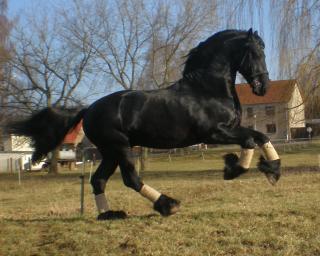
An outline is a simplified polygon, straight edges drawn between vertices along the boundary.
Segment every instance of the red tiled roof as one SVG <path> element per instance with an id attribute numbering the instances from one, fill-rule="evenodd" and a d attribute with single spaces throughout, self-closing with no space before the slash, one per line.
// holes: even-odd
<path id="1" fill-rule="evenodd" d="M 78 141 L 80 134 L 81 132 L 82 134 L 82 120 L 73 128 L 75 129 L 70 130 L 65 137 L 63 141 L 63 143 L 68 144 L 74 144 L 78 143 L 77 139 Z"/>
<path id="2" fill-rule="evenodd" d="M 297 80 L 279 80 L 277 81 L 270 81 L 270 86 L 267 92 L 264 96 L 258 96 L 252 93 L 251 87 L 247 84 L 240 84 L 236 85 L 236 90 L 241 104 L 246 105 L 262 104 L 277 103 L 284 103 L 289 101 L 292 95 L 293 90 Z"/>

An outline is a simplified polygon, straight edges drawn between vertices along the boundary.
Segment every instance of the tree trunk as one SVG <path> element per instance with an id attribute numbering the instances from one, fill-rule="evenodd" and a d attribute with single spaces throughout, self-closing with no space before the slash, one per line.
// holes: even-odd
<path id="1" fill-rule="evenodd" d="M 148 160 L 147 162 L 148 158 L 147 160 L 148 156 L 148 148 L 143 147 L 142 150 L 140 158 L 140 161 L 141 171 L 145 171 L 147 169 L 148 165 Z"/>
<path id="2" fill-rule="evenodd" d="M 59 172 L 58 158 L 59 156 L 59 148 L 54 149 L 51 153 L 51 157 L 50 162 L 49 169 L 48 173 L 51 174 L 58 174 Z"/>

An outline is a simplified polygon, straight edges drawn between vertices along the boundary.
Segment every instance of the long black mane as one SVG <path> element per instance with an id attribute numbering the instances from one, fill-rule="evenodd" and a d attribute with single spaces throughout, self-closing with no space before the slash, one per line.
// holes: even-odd
<path id="1" fill-rule="evenodd" d="M 221 53 L 221 49 L 223 49 L 223 45 L 227 43 L 231 40 L 233 41 L 237 40 L 246 39 L 248 31 L 243 30 L 239 30 L 229 29 L 231 30 L 226 30 L 218 32 L 208 38 L 204 41 L 199 43 L 197 46 L 190 50 L 187 56 L 187 60 L 185 61 L 185 65 L 183 71 L 183 77 L 187 76 L 191 73 L 206 69 L 216 54 Z M 264 43 L 255 31 L 253 35 L 258 44 L 260 44 L 264 49 Z"/>

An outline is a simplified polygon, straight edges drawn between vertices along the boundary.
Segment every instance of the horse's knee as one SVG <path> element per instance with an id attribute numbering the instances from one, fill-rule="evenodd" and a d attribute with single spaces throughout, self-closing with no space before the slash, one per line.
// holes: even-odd
<path id="1" fill-rule="evenodd" d="M 241 158 L 240 156 L 240 158 L 235 154 L 228 154 L 224 156 L 225 163 L 224 174 L 224 179 L 226 180 L 230 180 L 236 178 L 241 175 L 248 171 L 248 170 L 249 167 L 247 165 L 245 169 L 242 165 L 243 165 Z"/>
<path id="2" fill-rule="evenodd" d="M 254 139 L 255 143 L 260 147 L 266 143 L 268 143 L 270 140 L 270 138 L 264 134 L 259 132 L 256 132 Z"/>
<path id="3" fill-rule="evenodd" d="M 95 176 L 96 175 L 93 175 L 90 181 L 91 185 L 93 189 L 93 193 L 96 195 L 104 193 L 106 185 L 106 180 L 103 179 Z"/>
<path id="4" fill-rule="evenodd" d="M 254 149 L 256 144 L 254 138 L 252 137 L 250 137 L 246 139 L 239 145 L 244 149 Z"/>

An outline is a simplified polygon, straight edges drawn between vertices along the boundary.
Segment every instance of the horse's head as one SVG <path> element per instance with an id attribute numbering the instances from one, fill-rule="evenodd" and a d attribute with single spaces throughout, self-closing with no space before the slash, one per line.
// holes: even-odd
<path id="1" fill-rule="evenodd" d="M 189 79 L 194 77 L 203 78 L 203 73 L 209 73 L 214 76 L 217 74 L 226 77 L 231 74 L 231 79 L 235 77 L 236 71 L 240 72 L 251 86 L 254 94 L 262 96 L 266 93 L 269 82 L 268 72 L 265 61 L 264 48 L 264 41 L 258 36 L 257 32 L 253 32 L 251 28 L 249 31 L 235 30 L 227 30 L 219 32 L 210 37 L 189 52 L 183 72 L 183 76 Z M 213 84 L 211 80 L 209 86 Z"/>
<path id="2" fill-rule="evenodd" d="M 266 66 L 264 50 L 264 43 L 262 39 L 258 36 L 257 32 L 252 33 L 252 28 L 247 32 L 247 36 L 244 42 L 244 48 L 243 46 L 242 56 L 240 56 L 238 70 L 243 76 L 251 86 L 253 93 L 259 96 L 263 96 L 266 92 L 268 88 L 269 82 L 269 76 L 268 71 Z"/>

